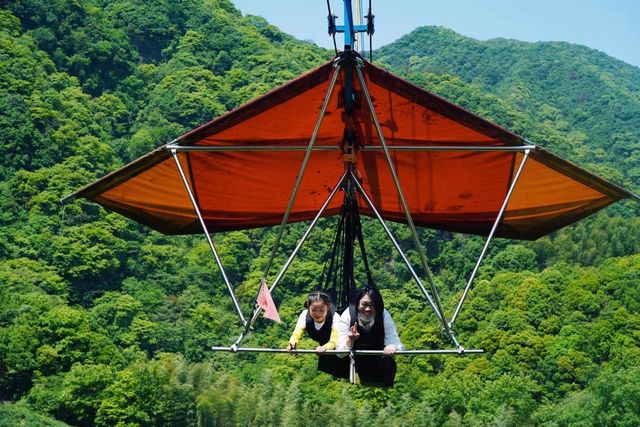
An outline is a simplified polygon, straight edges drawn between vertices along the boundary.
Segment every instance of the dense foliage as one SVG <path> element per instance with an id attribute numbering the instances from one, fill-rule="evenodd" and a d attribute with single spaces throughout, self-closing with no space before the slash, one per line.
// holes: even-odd
<path id="1" fill-rule="evenodd" d="M 0 19 L 0 228 L 0 398 L 13 403 L 0 405 L 0 425 L 60 425 L 46 415 L 72 425 L 302 425 L 316 422 L 331 425 L 640 425 L 640 226 L 637 203 L 621 203 L 599 215 L 534 242 L 495 241 L 456 326 L 460 340 L 469 348 L 485 348 L 486 355 L 461 357 L 430 356 L 398 357 L 397 386 L 390 390 L 356 387 L 315 372 L 315 357 L 213 354 L 208 346 L 230 344 L 241 330 L 205 241 L 195 237 L 166 237 L 83 200 L 60 206 L 60 198 L 151 149 L 263 93 L 331 57 L 332 53 L 292 38 L 258 17 L 241 15 L 228 0 L 143 1 L 139 0 L 19 0 L 2 2 Z M 639 153 L 640 71 L 597 52 L 566 44 L 527 44 L 504 40 L 482 42 L 466 39 L 443 29 L 423 28 L 378 52 L 382 62 L 415 82 L 637 192 L 640 187 Z M 449 347 L 408 272 L 378 225 L 365 219 L 366 247 L 376 257 L 372 270 L 407 348 Z M 334 220 L 327 220 L 311 237 L 275 294 L 284 324 L 260 320 L 247 345 L 284 346 L 307 292 L 318 284 L 329 250 Z M 245 313 L 250 309 L 275 230 L 261 229 L 214 236 Z M 420 229 L 446 307 L 453 307 L 483 243 L 479 238 Z M 275 265 L 281 265 L 301 234 L 301 225 L 287 228 Z M 411 248 L 411 237 L 405 228 L 391 224 L 403 247 Z"/>

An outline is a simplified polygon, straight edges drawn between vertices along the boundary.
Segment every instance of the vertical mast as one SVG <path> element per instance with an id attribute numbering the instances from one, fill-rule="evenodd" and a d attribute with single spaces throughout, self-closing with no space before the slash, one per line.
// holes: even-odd
<path id="1" fill-rule="evenodd" d="M 363 15 L 362 0 L 344 0 L 344 25 L 339 25 L 334 28 L 337 33 L 344 33 L 344 51 L 356 50 L 355 44 L 356 42 L 356 33 L 368 32 L 368 26 L 361 23 L 364 21 Z M 353 7 L 352 2 L 355 2 L 355 8 Z M 354 8 L 355 10 L 355 19 L 354 16 Z"/>

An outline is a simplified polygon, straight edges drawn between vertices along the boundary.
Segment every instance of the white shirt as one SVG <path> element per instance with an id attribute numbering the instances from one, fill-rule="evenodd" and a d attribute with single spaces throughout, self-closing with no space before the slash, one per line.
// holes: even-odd
<path id="1" fill-rule="evenodd" d="M 338 326 L 339 336 L 336 349 L 339 350 L 349 350 L 352 348 L 348 346 L 348 334 L 353 323 L 351 320 L 350 311 L 347 307 L 339 318 Z M 384 343 L 385 347 L 392 344 L 396 346 L 397 350 L 403 350 L 404 348 L 399 338 L 396 327 L 389 312 L 384 308 L 383 314 L 384 330 L 385 334 Z M 370 324 L 372 327 L 375 322 L 373 319 Z M 358 323 L 362 326 L 361 322 Z"/>

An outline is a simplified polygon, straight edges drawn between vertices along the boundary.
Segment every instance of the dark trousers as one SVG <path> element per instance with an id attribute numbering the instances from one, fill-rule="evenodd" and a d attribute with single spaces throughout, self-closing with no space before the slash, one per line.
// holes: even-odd
<path id="1" fill-rule="evenodd" d="M 349 357 L 340 358 L 335 355 L 320 355 L 318 358 L 318 370 L 329 374 L 334 376 L 338 378 L 349 378 Z"/>
<path id="2" fill-rule="evenodd" d="M 394 384 L 395 375 L 397 370 L 397 366 L 393 357 L 375 356 L 356 356 L 355 361 L 356 371 L 360 379 L 360 383 L 364 385 L 382 387 L 392 387 Z"/>

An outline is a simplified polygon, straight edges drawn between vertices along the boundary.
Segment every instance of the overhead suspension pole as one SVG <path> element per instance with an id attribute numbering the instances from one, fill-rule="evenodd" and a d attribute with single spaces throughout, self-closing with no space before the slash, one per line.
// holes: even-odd
<path id="1" fill-rule="evenodd" d="M 360 24 L 356 25 L 354 23 L 352 0 L 344 0 L 344 25 L 335 25 L 335 20 L 329 20 L 329 34 L 344 33 L 344 51 L 354 50 L 355 40 L 355 34 L 368 32 L 372 27 Z M 360 15 L 359 14 L 361 20 L 362 9 L 361 4 L 357 9 Z M 362 0 L 355 0 L 360 2 Z"/>
<path id="2" fill-rule="evenodd" d="M 345 17 L 344 36 L 344 51 L 353 50 L 355 41 L 355 33 L 351 0 L 344 0 L 344 13 Z"/>

